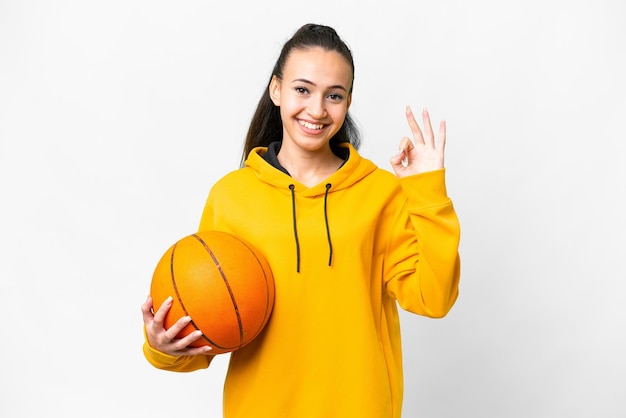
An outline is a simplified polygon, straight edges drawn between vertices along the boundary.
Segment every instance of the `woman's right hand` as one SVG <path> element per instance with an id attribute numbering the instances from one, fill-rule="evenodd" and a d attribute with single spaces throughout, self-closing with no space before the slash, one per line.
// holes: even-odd
<path id="1" fill-rule="evenodd" d="M 200 338 L 202 334 L 201 331 L 197 330 L 182 338 L 178 339 L 176 337 L 182 329 L 190 323 L 191 318 L 187 316 L 181 318 L 168 329 L 165 329 L 164 322 L 166 316 L 172 305 L 172 298 L 168 297 L 154 314 L 152 298 L 149 296 L 141 307 L 143 316 L 148 344 L 153 348 L 161 352 L 174 356 L 185 356 L 205 354 L 210 354 L 212 349 L 210 346 L 194 347 L 188 345 Z"/>

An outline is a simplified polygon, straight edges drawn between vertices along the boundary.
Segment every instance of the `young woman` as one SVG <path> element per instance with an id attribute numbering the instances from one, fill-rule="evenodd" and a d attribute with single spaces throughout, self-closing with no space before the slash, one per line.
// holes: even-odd
<path id="1" fill-rule="evenodd" d="M 246 346 L 232 353 L 224 389 L 224 418 L 330 417 L 397 418 L 401 415 L 403 380 L 398 304 L 409 312 L 435 318 L 446 315 L 457 298 L 460 269 L 458 250 L 460 225 L 445 188 L 444 169 L 445 122 L 441 122 L 436 142 L 427 111 L 422 112 L 424 134 L 408 107 L 406 116 L 415 140 L 401 139 L 400 152 L 390 159 L 395 176 L 357 154 L 358 133 L 348 113 L 352 97 L 354 67 L 351 52 L 331 27 L 308 24 L 299 29 L 284 46 L 250 126 L 243 155 L 244 167 L 226 175 L 211 188 L 200 223 L 200 230 L 222 230 L 241 237 L 264 253 L 274 274 L 276 296 L 273 314 L 263 333 Z M 150 296 L 142 306 L 146 337 L 143 354 L 156 368 L 184 372 L 208 367 L 213 357 L 209 347 L 197 348 L 187 346 L 201 335 L 174 338 L 190 319 L 182 318 L 168 330 L 162 324 L 171 302 L 167 301 L 154 313 Z"/>

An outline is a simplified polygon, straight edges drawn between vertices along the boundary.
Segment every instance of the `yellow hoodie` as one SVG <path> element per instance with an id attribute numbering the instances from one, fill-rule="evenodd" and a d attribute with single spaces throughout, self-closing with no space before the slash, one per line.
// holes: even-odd
<path id="1" fill-rule="evenodd" d="M 460 270 L 458 251 L 460 232 L 458 219 L 445 189 L 444 169 L 399 179 L 360 156 L 352 146 L 343 144 L 349 151 L 349 157 L 343 166 L 323 183 L 307 188 L 263 159 L 264 147 L 255 148 L 248 157 L 245 167 L 228 174 L 216 183 L 210 191 L 200 224 L 200 230 L 222 230 L 239 236 L 263 252 L 272 268 L 276 289 L 274 310 L 264 332 L 248 345 L 231 354 L 224 390 L 224 418 L 397 418 L 401 416 L 403 385 L 401 342 L 397 303 L 405 310 L 429 317 L 444 317 L 457 299 Z M 148 361 L 157 368 L 185 372 L 208 367 L 213 356 L 174 357 L 154 350 L 145 342 L 143 351 Z"/>

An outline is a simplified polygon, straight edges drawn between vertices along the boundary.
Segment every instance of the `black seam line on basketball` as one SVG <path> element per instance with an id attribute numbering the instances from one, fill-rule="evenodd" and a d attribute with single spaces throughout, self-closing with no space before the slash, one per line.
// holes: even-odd
<path id="1" fill-rule="evenodd" d="M 245 242 L 236 237 L 235 238 L 237 239 L 245 246 L 249 249 L 251 253 L 255 258 L 260 267 L 263 274 L 266 286 L 266 289 L 269 289 L 270 284 L 269 284 L 266 272 L 262 262 L 257 256 L 256 252 Z M 268 316 L 269 308 L 269 294 L 268 292 L 265 306 L 264 321 L 261 322 L 264 323 Z M 251 338 L 250 336 L 250 340 L 254 339 L 262 331 L 263 327 L 262 325 Z"/>
<path id="2" fill-rule="evenodd" d="M 222 278 L 225 285 L 230 296 L 237 319 L 239 329 L 240 343 L 240 347 L 243 346 L 243 326 L 241 317 L 236 300 L 235 296 L 231 288 L 225 273 L 224 272 L 219 261 L 217 259 L 212 251 L 205 241 L 200 238 L 196 233 L 192 235 L 200 242 L 211 257 Z"/>
<path id="3" fill-rule="evenodd" d="M 203 334 L 202 333 L 202 338 L 207 342 L 214 348 L 222 349 L 225 350 L 229 350 L 233 348 L 231 347 L 227 347 L 221 346 L 212 340 L 207 337 Z M 236 346 L 235 348 L 237 348 Z"/>
<path id="4" fill-rule="evenodd" d="M 173 287 L 178 301 L 185 315 L 190 316 L 186 308 L 185 307 L 179 292 L 178 289 L 174 273 L 174 256 L 176 248 L 176 242 L 172 249 L 170 261 L 170 270 L 172 282 Z M 224 347 L 219 345 L 207 337 L 202 333 L 202 338 L 216 348 L 223 349 L 229 349 L 229 347 Z M 191 319 L 190 323 L 196 330 L 200 330 L 196 323 Z"/>

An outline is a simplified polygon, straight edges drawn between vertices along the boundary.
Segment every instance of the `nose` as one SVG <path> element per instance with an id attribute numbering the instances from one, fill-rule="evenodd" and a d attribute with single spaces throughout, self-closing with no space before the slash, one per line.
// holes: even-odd
<path id="1" fill-rule="evenodd" d="M 317 119 L 321 119 L 326 116 L 326 111 L 324 99 L 323 97 L 312 97 L 307 107 L 307 112 L 312 118 Z"/>

